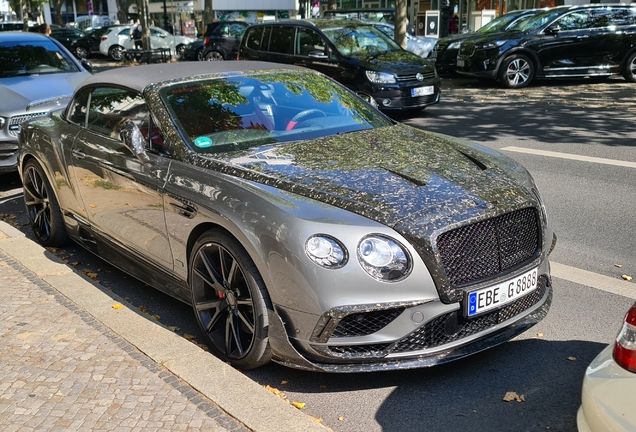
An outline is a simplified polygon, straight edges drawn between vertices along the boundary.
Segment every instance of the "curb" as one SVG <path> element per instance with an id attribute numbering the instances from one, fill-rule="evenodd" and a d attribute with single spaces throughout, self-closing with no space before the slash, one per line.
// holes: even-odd
<path id="1" fill-rule="evenodd" d="M 328 429 L 219 359 L 161 325 L 146 318 L 131 307 L 126 301 L 103 289 L 89 278 L 66 265 L 59 258 L 28 238 L 21 232 L 4 221 L 0 221 L 0 250 L 18 262 L 55 290 L 92 316 L 106 327 L 133 345 L 153 361 L 165 368 L 215 403 L 228 414 L 255 432 L 279 431 L 324 432 Z M 130 306 L 119 309 L 113 309 L 114 302 Z"/>

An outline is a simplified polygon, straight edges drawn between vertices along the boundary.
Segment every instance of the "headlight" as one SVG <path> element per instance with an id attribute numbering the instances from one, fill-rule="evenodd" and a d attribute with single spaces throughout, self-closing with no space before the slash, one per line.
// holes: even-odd
<path id="1" fill-rule="evenodd" d="M 411 269 L 410 257 L 407 251 L 397 242 L 389 238 L 377 235 L 373 235 L 364 238 L 358 245 L 357 252 L 358 259 L 362 267 L 369 275 L 378 280 L 383 281 L 392 282 L 400 280 L 408 276 Z"/>
<path id="2" fill-rule="evenodd" d="M 387 83 L 396 83 L 395 75 L 387 73 L 382 72 L 370 71 L 366 71 L 366 75 L 369 81 L 380 84 Z"/>
<path id="3" fill-rule="evenodd" d="M 308 257 L 317 264 L 323 267 L 331 269 L 336 269 L 345 265 L 347 261 L 347 256 L 346 249 L 337 240 L 325 235 L 314 235 L 307 240 L 305 246 L 305 251 Z"/>
<path id="4" fill-rule="evenodd" d="M 3 129 L 6 122 L 6 119 L 4 117 L 0 117 L 0 129 Z"/>
<path id="5" fill-rule="evenodd" d="M 458 42 L 454 42 L 448 45 L 447 49 L 459 49 L 461 45 L 462 42 L 460 41 L 456 41 Z"/>
<path id="6" fill-rule="evenodd" d="M 490 49 L 497 48 L 501 46 L 507 42 L 506 40 L 497 40 L 499 41 L 489 42 L 484 44 L 479 47 L 478 49 Z"/>

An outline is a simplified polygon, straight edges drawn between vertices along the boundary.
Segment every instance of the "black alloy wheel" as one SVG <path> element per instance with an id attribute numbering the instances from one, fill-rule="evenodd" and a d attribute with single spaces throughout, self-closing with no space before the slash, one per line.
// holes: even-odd
<path id="1" fill-rule="evenodd" d="M 511 88 L 521 88 L 525 87 L 530 83 L 534 76 L 534 66 L 531 60 L 527 56 L 520 54 L 515 54 L 506 58 L 501 64 L 499 72 L 499 81 L 504 87 Z"/>
<path id="2" fill-rule="evenodd" d="M 215 51 L 211 51 L 205 55 L 205 60 L 208 61 L 224 61 L 224 59 L 223 55 L 219 52 Z"/>
<path id="3" fill-rule="evenodd" d="M 628 58 L 625 64 L 623 72 L 623 77 L 629 82 L 636 82 L 636 52 L 633 52 Z"/>
<path id="4" fill-rule="evenodd" d="M 196 51 L 195 56 L 195 60 L 199 61 L 203 61 L 204 60 L 203 55 L 203 48 L 198 48 Z"/>
<path id="5" fill-rule="evenodd" d="M 193 307 L 199 324 L 207 336 L 212 352 L 223 360 L 240 369 L 251 369 L 269 362 L 271 355 L 267 332 L 268 324 L 267 307 L 270 299 L 255 265 L 243 247 L 230 234 L 217 230 L 210 230 L 201 236 L 194 246 L 190 260 L 189 276 Z"/>
<path id="6" fill-rule="evenodd" d="M 67 242 L 68 238 L 59 205 L 51 186 L 42 169 L 33 159 L 25 163 L 23 174 L 23 193 L 30 224 L 35 236 L 40 244 L 45 246 L 58 247 L 63 245 Z"/>
<path id="7" fill-rule="evenodd" d="M 82 59 L 88 58 L 89 54 L 89 49 L 85 47 L 80 45 L 81 46 L 77 46 L 74 50 L 74 53 L 77 58 Z"/>

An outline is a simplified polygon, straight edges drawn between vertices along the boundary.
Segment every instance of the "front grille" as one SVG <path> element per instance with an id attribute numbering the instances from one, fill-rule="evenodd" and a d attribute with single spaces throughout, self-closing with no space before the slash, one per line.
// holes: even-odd
<path id="1" fill-rule="evenodd" d="M 404 311 L 404 308 L 395 308 L 397 309 L 382 310 L 366 312 L 356 313 L 346 316 L 341 320 L 331 336 L 334 337 L 346 337 L 365 336 L 376 332 L 385 327 Z"/>
<path id="2" fill-rule="evenodd" d="M 335 346 L 328 346 L 329 350 L 336 356 L 359 357 L 379 357 L 384 355 L 386 350 L 391 344 L 374 344 L 372 345 L 357 345 Z"/>
<path id="3" fill-rule="evenodd" d="M 406 82 L 413 81 L 417 82 L 419 81 L 416 76 L 418 74 L 412 73 L 414 74 L 409 74 L 397 75 L 396 79 L 397 79 L 398 82 Z M 423 76 L 423 80 L 427 80 L 435 78 L 435 73 L 433 72 L 429 72 L 431 73 L 421 73 Z"/>
<path id="4" fill-rule="evenodd" d="M 531 293 L 500 309 L 472 318 L 464 318 L 456 312 L 443 315 L 427 323 L 399 341 L 389 352 L 396 353 L 427 349 L 446 344 L 472 335 L 481 332 L 501 323 L 527 310 L 538 303 L 546 293 L 547 281 L 543 276 L 539 278 L 537 289 Z M 451 334 L 447 330 L 450 319 L 454 330 Z"/>
<path id="5" fill-rule="evenodd" d="M 430 104 L 435 103 L 437 97 L 436 93 L 431 95 L 414 97 L 406 97 L 402 99 L 402 107 L 413 107 L 426 105 Z"/>
<path id="6" fill-rule="evenodd" d="M 526 208 L 455 229 L 441 234 L 437 239 L 437 246 L 446 274 L 452 286 L 458 286 L 495 276 L 513 267 L 529 261 L 539 252 L 540 242 L 539 226 L 536 212 L 534 208 Z"/>
<path id="7" fill-rule="evenodd" d="M 475 52 L 475 46 L 472 44 L 464 42 L 462 44 L 459 49 L 459 53 L 462 55 L 467 57 L 471 57 Z"/>
<path id="8" fill-rule="evenodd" d="M 31 119 L 47 115 L 47 112 L 40 112 L 36 113 L 33 113 L 20 115 L 11 117 L 9 121 L 9 134 L 12 136 L 17 137 L 21 129 L 12 130 L 11 127 L 13 125 L 19 125 L 24 122 Z"/>

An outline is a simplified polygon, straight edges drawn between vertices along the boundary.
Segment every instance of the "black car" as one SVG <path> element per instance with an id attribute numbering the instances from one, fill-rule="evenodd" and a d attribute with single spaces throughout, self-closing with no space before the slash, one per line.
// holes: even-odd
<path id="1" fill-rule="evenodd" d="M 438 73 L 451 73 L 455 72 L 456 63 L 459 47 L 463 41 L 467 40 L 487 34 L 491 34 L 508 30 L 511 26 L 519 21 L 542 11 L 542 9 L 530 9 L 511 12 L 496 18 L 472 33 L 465 33 L 455 34 L 439 39 L 435 46 L 430 56 L 436 60 L 435 65 Z"/>
<path id="2" fill-rule="evenodd" d="M 250 27 L 242 41 L 239 53 L 240 60 L 260 60 L 304 66 L 321 72 L 344 85 L 383 110 L 422 109 L 429 105 L 438 103 L 440 98 L 440 80 L 432 62 L 404 50 L 390 38 L 369 24 L 346 20 L 323 20 L 319 19 L 258 24 Z"/>
<path id="3" fill-rule="evenodd" d="M 78 58 L 85 58 L 95 54 L 100 54 L 99 47 L 101 41 L 101 37 L 108 31 L 109 27 L 102 27 L 90 30 L 84 34 L 84 36 L 76 40 L 71 43 L 70 51 Z"/>
<path id="4" fill-rule="evenodd" d="M 0 22 L 0 31 L 22 31 L 24 28 L 24 23 L 20 21 L 7 21 L 5 22 Z"/>
<path id="5" fill-rule="evenodd" d="M 203 61 L 203 51 L 205 47 L 204 43 L 205 39 L 201 37 L 196 40 L 196 41 L 192 42 L 185 46 L 182 52 L 181 57 L 182 60 L 193 61 Z"/>
<path id="6" fill-rule="evenodd" d="M 242 37 L 249 25 L 249 24 L 243 21 L 226 21 L 211 23 L 207 25 L 204 35 L 204 47 L 202 55 L 202 59 L 208 61 L 231 60 L 235 60 L 237 56 Z"/>
<path id="7" fill-rule="evenodd" d="M 68 49 L 72 51 L 72 43 L 82 38 L 86 35 L 83 31 L 73 28 L 57 28 L 51 27 L 51 37 L 57 40 Z"/>
<path id="8" fill-rule="evenodd" d="M 507 31 L 471 39 L 462 43 L 457 60 L 457 71 L 462 74 L 481 78 L 498 79 L 504 87 L 515 88 L 525 87 L 534 79 L 585 77 L 603 78 L 622 73 L 627 81 L 636 82 L 636 6 L 626 5 L 594 4 L 596 5 L 558 7 L 544 11 L 517 23 Z"/>

